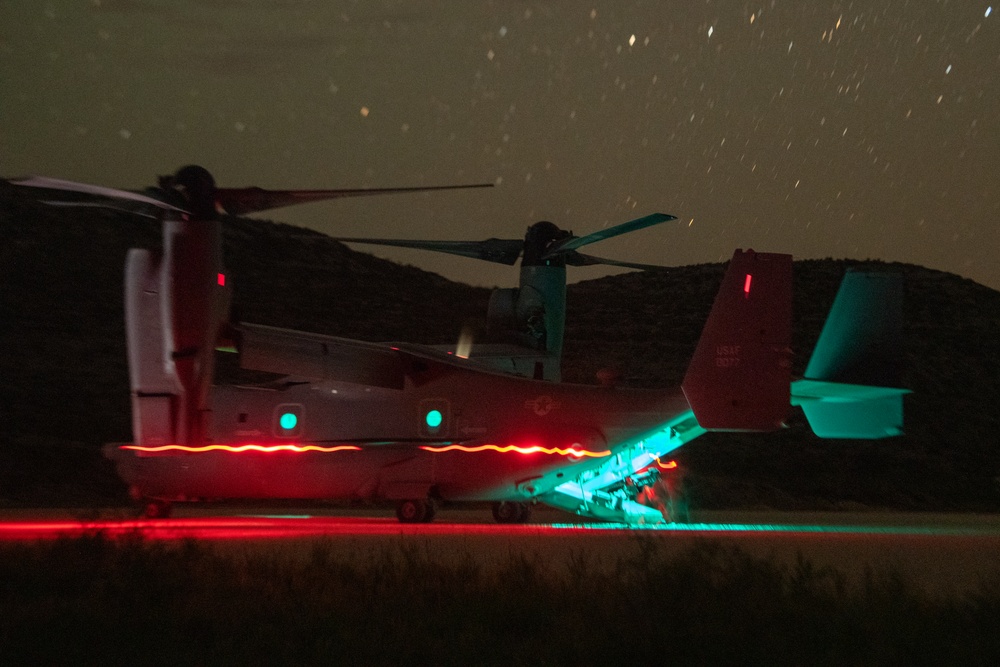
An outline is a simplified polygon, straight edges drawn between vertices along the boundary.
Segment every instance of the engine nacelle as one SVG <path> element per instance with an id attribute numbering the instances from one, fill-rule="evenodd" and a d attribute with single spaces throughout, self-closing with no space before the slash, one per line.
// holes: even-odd
<path id="1" fill-rule="evenodd" d="M 125 309 L 133 412 L 133 436 L 136 444 L 199 444 L 210 440 L 211 408 L 208 400 L 213 377 L 215 347 L 228 316 L 230 293 L 222 268 L 220 223 L 216 221 L 165 220 L 163 256 L 145 250 L 130 250 L 126 267 Z"/>

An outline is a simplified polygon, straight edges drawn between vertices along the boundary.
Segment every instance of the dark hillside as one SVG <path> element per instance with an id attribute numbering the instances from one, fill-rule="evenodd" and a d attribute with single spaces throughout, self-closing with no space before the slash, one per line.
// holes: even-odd
<path id="1" fill-rule="evenodd" d="M 123 490 L 98 452 L 101 442 L 128 439 L 130 430 L 122 312 L 122 276 L 128 247 L 154 248 L 160 243 L 157 223 L 110 211 L 66 211 L 11 197 L 0 198 L 0 494 L 0 504 L 123 501 Z M 907 436 L 878 442 L 819 441 L 798 418 L 782 433 L 749 436 L 709 435 L 689 444 L 677 457 L 687 465 L 696 506 L 765 505 L 775 507 L 891 506 L 903 508 L 996 510 L 1000 503 L 994 477 L 1000 475 L 995 404 L 1000 393 L 1000 356 L 991 349 L 1000 328 L 1000 294 L 959 277 L 912 266 L 864 263 L 907 274 L 906 385 L 916 392 L 907 399 Z M 226 227 L 226 257 L 237 319 L 361 339 L 440 343 L 453 341 L 465 320 L 483 318 L 489 292 L 353 251 L 321 235 L 291 226 L 233 218 Z M 629 384 L 648 386 L 679 383 L 722 275 L 723 265 L 700 265 L 646 273 L 633 273 L 576 284 L 569 287 L 565 377 L 571 381 L 594 382 L 597 370 L 614 367 Z M 796 262 L 796 370 L 801 373 L 845 268 L 859 262 L 825 260 Z"/>

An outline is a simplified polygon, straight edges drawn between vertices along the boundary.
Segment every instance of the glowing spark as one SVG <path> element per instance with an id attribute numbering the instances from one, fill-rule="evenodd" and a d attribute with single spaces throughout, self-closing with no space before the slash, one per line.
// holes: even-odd
<path id="1" fill-rule="evenodd" d="M 707 34 L 709 38 L 711 38 L 714 32 L 714 26 L 710 26 L 708 29 Z"/>
<path id="2" fill-rule="evenodd" d="M 985 12 L 984 17 L 989 17 L 992 11 L 992 6 L 988 6 Z"/>
<path id="3" fill-rule="evenodd" d="M 171 451 L 194 453 L 202 453 L 212 451 L 222 451 L 232 453 L 240 453 L 250 451 L 269 453 L 286 451 L 295 453 L 314 452 L 330 453 L 344 451 L 359 451 L 362 447 L 351 445 L 343 445 L 328 447 L 324 447 L 316 445 L 296 445 L 290 444 L 272 445 L 247 444 L 238 446 L 228 445 L 209 445 L 198 447 L 193 447 L 182 445 L 167 445 L 152 447 L 129 445 L 122 446 L 121 449 L 150 453 L 159 453 Z"/>
<path id="4" fill-rule="evenodd" d="M 634 46 L 634 44 L 636 40 L 636 38 L 634 34 L 633 33 L 630 37 L 629 42 L 629 47 Z"/>
<path id="5" fill-rule="evenodd" d="M 440 447 L 422 446 L 421 449 L 434 453 L 442 453 L 450 451 L 459 451 L 467 453 L 477 453 L 485 451 L 493 451 L 501 453 L 515 452 L 522 454 L 540 453 L 550 455 L 556 455 L 576 457 L 605 457 L 611 454 L 610 449 L 597 452 L 593 452 L 575 447 L 561 448 L 546 448 L 539 446 L 523 447 L 512 445 L 502 447 L 497 445 L 488 444 L 474 447 L 468 447 L 460 445 L 449 445 Z"/>

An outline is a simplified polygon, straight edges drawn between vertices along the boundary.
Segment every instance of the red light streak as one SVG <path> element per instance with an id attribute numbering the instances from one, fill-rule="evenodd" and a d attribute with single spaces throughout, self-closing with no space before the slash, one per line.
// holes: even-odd
<path id="1" fill-rule="evenodd" d="M 493 523 L 437 522 L 430 524 L 400 524 L 394 517 L 377 518 L 313 516 L 299 518 L 210 516 L 206 517 L 80 521 L 71 519 L 31 520 L 0 520 L 0 542 L 49 540 L 61 538 L 74 538 L 100 535 L 109 539 L 134 539 L 137 535 L 147 540 L 168 541 L 195 539 L 217 541 L 258 540 L 264 541 L 346 537 L 385 536 L 395 539 L 406 536 L 423 539 L 434 536 L 506 535 L 511 536 L 524 535 L 536 539 L 541 536 L 565 535 L 568 531 L 585 535 L 600 533 L 592 526 L 588 529 L 564 526 L 558 527 L 541 524 L 498 525 Z"/>
<path id="2" fill-rule="evenodd" d="M 198 447 L 179 445 L 167 445 L 151 447 L 132 445 L 123 445 L 121 449 L 131 450 L 148 453 L 160 453 L 174 451 L 190 453 L 202 453 L 212 451 L 222 451 L 232 453 L 241 453 L 251 451 L 267 453 L 284 452 L 302 453 L 307 452 L 319 452 L 328 453 L 344 451 L 359 451 L 362 447 L 351 445 L 343 445 L 328 447 L 313 445 L 297 445 L 291 444 L 271 445 L 247 444 L 238 446 L 228 445 L 209 445 Z"/>
<path id="3" fill-rule="evenodd" d="M 752 275 L 747 273 L 745 280 L 744 289 L 745 296 L 749 296 L 750 290 L 751 289 Z"/>
<path id="4" fill-rule="evenodd" d="M 575 447 L 563 448 L 546 448 L 539 446 L 522 447 L 513 445 L 505 446 L 488 444 L 472 447 L 457 445 L 449 445 L 440 447 L 422 446 L 421 449 L 434 453 L 442 453 L 452 451 L 458 451 L 468 453 L 476 453 L 486 451 L 493 451 L 501 453 L 507 453 L 514 452 L 522 454 L 528 454 L 541 453 L 549 455 L 557 455 L 575 457 L 593 457 L 597 458 L 609 456 L 612 452 L 608 450 L 593 452 Z"/>
<path id="5" fill-rule="evenodd" d="M 218 273 L 217 281 L 219 286 L 225 286 L 226 282 L 226 278 L 224 273 Z"/>

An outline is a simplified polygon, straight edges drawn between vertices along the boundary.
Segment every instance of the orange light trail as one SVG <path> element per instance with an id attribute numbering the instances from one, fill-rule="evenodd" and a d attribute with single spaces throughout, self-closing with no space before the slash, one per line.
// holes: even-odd
<path id="1" fill-rule="evenodd" d="M 167 445 L 151 447 L 132 445 L 125 445 L 120 448 L 148 453 L 159 453 L 173 451 L 192 453 L 202 453 L 212 451 L 223 451 L 233 453 L 240 453 L 250 451 L 269 453 L 276 452 L 292 452 L 296 453 L 311 452 L 319 452 L 328 453 L 344 451 L 359 451 L 362 447 L 351 445 L 343 445 L 328 447 L 324 447 L 316 445 L 296 445 L 292 444 L 272 445 L 247 444 L 238 446 L 224 445 L 210 445 L 198 447 L 179 445 Z"/>
<path id="2" fill-rule="evenodd" d="M 260 452 L 264 453 L 287 452 L 297 453 L 314 452 L 328 453 L 346 451 L 361 451 L 361 447 L 353 445 L 343 445 L 327 447 L 315 445 L 296 445 L 292 444 L 274 445 L 249 444 L 243 445 L 222 445 L 216 444 L 197 447 L 172 444 L 170 445 L 152 446 L 124 445 L 120 448 L 149 454 L 174 452 L 189 453 L 203 453 L 213 451 L 221 451 L 229 453 Z M 586 457 L 599 458 L 609 456 L 612 451 L 606 450 L 594 452 L 574 447 L 560 448 L 547 448 L 539 446 L 501 446 L 489 444 L 473 447 L 453 444 L 439 447 L 421 445 L 420 449 L 433 453 L 443 453 L 453 451 L 472 453 L 487 451 L 506 453 L 559 455 L 580 458 Z"/>
<path id="3" fill-rule="evenodd" d="M 674 469 L 678 467 L 676 460 L 671 460 L 666 463 L 662 463 L 657 456 L 656 461 L 657 465 L 662 469 Z"/>
<path id="4" fill-rule="evenodd" d="M 434 453 L 442 453 L 450 451 L 459 451 L 469 453 L 476 453 L 486 451 L 492 451 L 503 453 L 516 452 L 522 454 L 529 454 L 538 453 L 576 457 L 593 457 L 597 458 L 609 456 L 612 451 L 606 450 L 596 452 L 575 448 L 546 448 L 539 446 L 522 447 L 513 445 L 505 446 L 488 444 L 480 446 L 470 447 L 459 445 L 451 445 L 439 447 L 427 446 L 422 446 L 421 449 Z"/>

